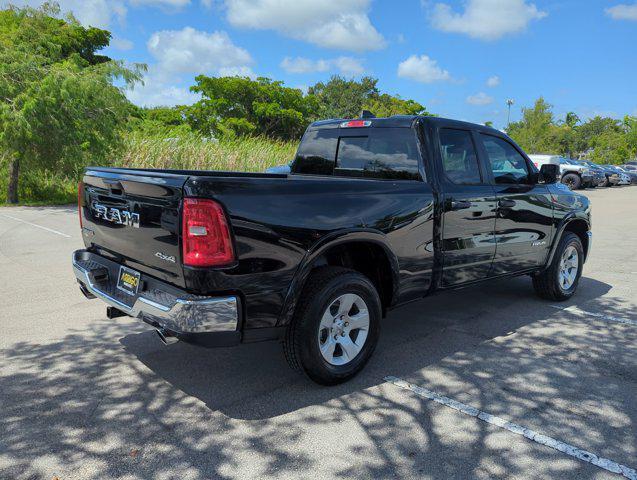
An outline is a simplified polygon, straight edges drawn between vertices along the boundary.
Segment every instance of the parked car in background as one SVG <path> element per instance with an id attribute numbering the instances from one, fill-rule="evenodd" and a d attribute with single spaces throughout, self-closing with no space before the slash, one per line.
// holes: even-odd
<path id="1" fill-rule="evenodd" d="M 626 165 L 622 165 L 618 168 L 620 168 L 631 177 L 631 183 L 633 184 L 637 184 L 637 165 L 625 164 Z"/>
<path id="2" fill-rule="evenodd" d="M 291 168 L 290 164 L 286 164 L 288 165 L 282 165 L 270 167 L 265 170 L 265 173 L 282 174 L 288 174 L 291 172 Z"/>
<path id="3" fill-rule="evenodd" d="M 570 160 L 558 155 L 533 154 L 528 156 L 539 170 L 542 165 L 549 164 L 560 165 L 560 181 L 572 190 L 593 186 L 594 180 L 590 167 L 586 165 L 577 164 Z"/>
<path id="4" fill-rule="evenodd" d="M 567 159 L 568 163 L 575 165 L 579 165 L 590 169 L 593 179 L 590 185 L 587 185 L 587 187 L 591 187 L 593 188 L 606 185 L 606 175 L 603 169 L 597 165 L 593 163 L 589 164 L 583 161 L 579 160 Z"/>
<path id="5" fill-rule="evenodd" d="M 614 171 L 619 175 L 619 185 L 630 185 L 631 183 L 631 179 L 628 173 L 627 173 L 617 166 L 613 165 L 604 165 L 604 166 L 609 168 Z"/>
<path id="6" fill-rule="evenodd" d="M 596 169 L 602 171 L 605 177 L 605 181 L 603 186 L 608 187 L 615 186 L 619 184 L 620 180 L 619 174 L 615 171 L 606 167 L 587 160 L 579 160 L 583 163 L 589 166 L 592 170 Z"/>
<path id="7" fill-rule="evenodd" d="M 584 160 L 578 160 L 579 163 L 587 166 L 590 168 L 596 182 L 596 186 L 601 187 L 605 187 L 610 186 L 607 176 L 610 175 L 606 170 L 599 165 L 593 162 Z"/>

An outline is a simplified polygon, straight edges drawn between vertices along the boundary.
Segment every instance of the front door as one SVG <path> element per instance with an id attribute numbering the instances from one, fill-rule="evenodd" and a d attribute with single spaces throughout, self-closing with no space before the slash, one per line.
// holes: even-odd
<path id="1" fill-rule="evenodd" d="M 479 145 L 487 160 L 485 163 L 489 166 L 497 198 L 497 212 L 495 226 L 496 251 L 491 274 L 495 275 L 509 273 L 533 268 L 544 263 L 548 255 L 553 226 L 553 208 L 551 198 L 546 185 L 538 184 L 531 165 L 515 146 L 504 138 L 479 132 Z"/>
<path id="2" fill-rule="evenodd" d="M 442 238 L 443 262 L 442 285 L 446 287 L 482 279 L 488 277 L 495 252 L 495 239 L 494 235 L 496 200 L 493 186 L 489 184 L 486 173 L 479 163 L 472 131 L 452 128 L 441 128 L 439 132 L 441 165 L 442 169 L 441 181 L 444 185 L 443 214 L 443 231 Z"/>

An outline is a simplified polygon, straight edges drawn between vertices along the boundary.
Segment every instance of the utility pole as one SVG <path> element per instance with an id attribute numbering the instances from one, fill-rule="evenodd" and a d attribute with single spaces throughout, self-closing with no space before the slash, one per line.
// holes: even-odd
<path id="1" fill-rule="evenodd" d="M 512 99 L 508 99 L 507 98 L 506 103 L 508 107 L 507 127 L 507 129 L 510 123 L 510 117 L 511 107 L 514 103 L 514 100 Z"/>

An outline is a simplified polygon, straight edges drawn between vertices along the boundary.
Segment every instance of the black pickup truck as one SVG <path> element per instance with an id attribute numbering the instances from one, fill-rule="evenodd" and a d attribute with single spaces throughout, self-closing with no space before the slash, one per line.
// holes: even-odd
<path id="1" fill-rule="evenodd" d="M 267 340 L 282 340 L 288 362 L 320 384 L 334 384 L 347 380 L 363 368 L 378 342 L 381 319 L 389 309 L 444 289 L 452 289 L 503 276 L 529 275 L 539 297 L 563 301 L 574 294 L 591 245 L 590 206 L 587 198 L 556 184 L 557 166 L 545 165 L 539 172 L 524 152 L 502 132 L 480 125 L 432 117 L 396 116 L 388 118 L 317 121 L 305 132 L 289 174 L 88 168 L 79 187 L 79 214 L 85 248 L 74 253 L 72 262 L 82 292 L 89 298 L 98 297 L 108 304 L 108 317 L 134 316 L 155 327 L 164 344 L 180 340 L 211 347 Z"/>

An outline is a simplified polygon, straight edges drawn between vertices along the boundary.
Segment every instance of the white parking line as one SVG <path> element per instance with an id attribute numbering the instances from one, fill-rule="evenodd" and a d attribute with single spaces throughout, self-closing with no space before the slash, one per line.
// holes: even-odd
<path id="1" fill-rule="evenodd" d="M 620 323 L 628 325 L 637 326 L 637 321 L 629 319 L 607 315 L 599 313 L 585 311 L 575 306 L 564 307 L 557 305 L 551 305 L 551 307 L 560 310 L 582 316 L 589 316 L 612 322 Z"/>
<path id="2" fill-rule="evenodd" d="M 0 214 L 0 216 L 2 216 L 13 220 L 19 222 L 38 228 L 47 231 L 67 238 L 71 238 L 71 236 L 66 234 L 46 227 L 29 222 L 9 215 L 4 214 Z"/>
<path id="3" fill-rule="evenodd" d="M 387 376 L 385 380 L 403 389 L 409 390 L 417 395 L 431 400 L 465 414 L 479 419 L 485 422 L 499 427 L 538 443 L 549 447 L 613 473 L 619 474 L 631 480 L 637 480 L 637 471 L 633 469 L 610 460 L 544 435 L 530 429 L 482 411 L 476 408 L 436 393 L 427 389 L 410 383 L 394 376 Z"/>

